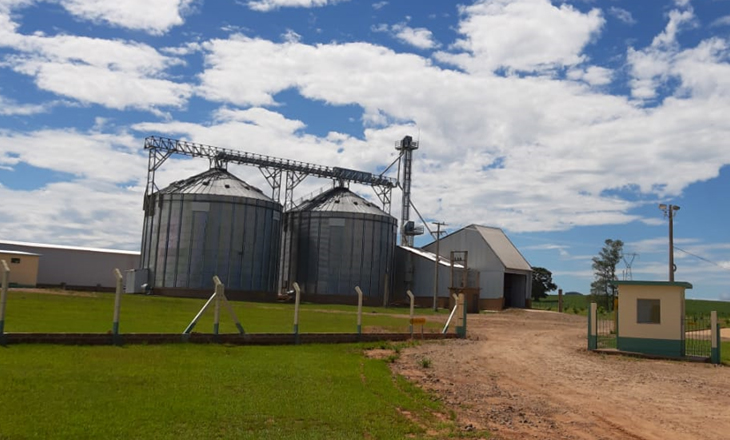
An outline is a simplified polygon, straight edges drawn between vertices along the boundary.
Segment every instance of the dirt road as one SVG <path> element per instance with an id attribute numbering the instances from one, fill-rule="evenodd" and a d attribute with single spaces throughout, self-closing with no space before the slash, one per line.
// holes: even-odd
<path id="1" fill-rule="evenodd" d="M 586 322 L 584 317 L 549 312 L 514 310 L 495 314 L 469 316 L 469 339 L 429 343 L 405 350 L 392 368 L 427 389 L 438 393 L 447 405 L 456 412 L 462 425 L 491 430 L 496 439 L 635 439 L 658 440 L 691 439 L 730 439 L 730 368 L 705 364 L 643 359 L 596 354 L 586 351 Z M 423 357 L 432 360 L 429 368 L 423 368 Z"/>

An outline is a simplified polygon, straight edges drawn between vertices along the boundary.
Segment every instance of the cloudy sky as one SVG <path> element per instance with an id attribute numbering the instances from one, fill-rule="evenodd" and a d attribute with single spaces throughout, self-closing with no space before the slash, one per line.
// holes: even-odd
<path id="1" fill-rule="evenodd" d="M 334 166 L 379 172 L 395 158 L 394 142 L 409 134 L 421 141 L 414 162 L 413 200 L 427 221 L 445 221 L 450 232 L 472 223 L 503 227 L 531 264 L 549 268 L 562 288 L 587 292 L 592 278 L 590 261 L 608 237 L 626 241 L 626 253 L 637 253 L 632 266 L 633 279 L 665 280 L 667 276 L 667 223 L 656 205 L 671 202 L 681 207 L 675 222 L 677 278 L 696 285 L 690 297 L 730 299 L 730 23 L 730 0 L 564 0 L 389 1 L 331 0 L 124 0 L 0 0 L 0 235 L 1 239 L 139 250 L 147 156 L 143 148 L 145 136 L 156 135 Z M 177 158 L 169 160 L 158 173 L 159 185 L 206 170 L 208 161 Z M 232 172 L 268 192 L 267 184 L 256 168 L 232 167 Z M 309 177 L 297 190 L 297 198 L 330 183 Z M 374 199 L 371 189 L 353 186 L 353 190 Z"/>

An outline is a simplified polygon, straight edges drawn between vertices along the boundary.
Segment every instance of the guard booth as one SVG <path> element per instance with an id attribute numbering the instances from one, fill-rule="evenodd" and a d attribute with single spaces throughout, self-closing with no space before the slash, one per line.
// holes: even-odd
<path id="1" fill-rule="evenodd" d="M 618 286 L 618 315 L 616 333 L 616 345 L 618 350 L 622 351 L 674 357 L 683 357 L 685 353 L 685 290 L 693 288 L 691 284 L 686 282 L 626 281 L 613 281 L 614 285 Z"/>

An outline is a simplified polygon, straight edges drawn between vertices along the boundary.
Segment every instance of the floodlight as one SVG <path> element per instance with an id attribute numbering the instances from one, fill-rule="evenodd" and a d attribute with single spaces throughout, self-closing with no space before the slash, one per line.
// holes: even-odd
<path id="1" fill-rule="evenodd" d="M 659 210 L 660 209 L 664 211 L 667 209 L 667 205 L 665 204 L 660 204 L 659 206 Z"/>

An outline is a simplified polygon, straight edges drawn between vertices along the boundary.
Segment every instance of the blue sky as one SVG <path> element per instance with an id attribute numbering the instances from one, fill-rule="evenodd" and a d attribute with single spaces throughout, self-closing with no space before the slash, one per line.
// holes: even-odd
<path id="1" fill-rule="evenodd" d="M 413 200 L 428 221 L 445 221 L 451 231 L 472 223 L 503 227 L 531 264 L 549 268 L 562 289 L 587 292 L 592 278 L 590 261 L 607 238 L 624 240 L 626 252 L 638 254 L 632 266 L 633 279 L 664 280 L 667 276 L 667 223 L 656 205 L 671 202 L 681 207 L 675 222 L 677 278 L 695 285 L 689 297 L 730 300 L 730 203 L 730 0 L 600 1 L 499 0 L 467 1 L 248 0 L 230 1 L 174 0 L 100 2 L 95 0 L 0 0 L 0 225 L 2 239 L 138 250 L 146 167 L 143 137 L 159 135 L 270 155 L 363 170 L 380 170 L 395 158 L 394 142 L 409 134 L 421 140 L 414 162 Z M 158 175 L 160 185 L 206 170 L 207 161 L 177 159 L 168 161 Z M 231 171 L 264 190 L 268 186 L 256 169 L 232 166 Z M 310 177 L 296 190 L 299 197 L 329 184 Z M 375 197 L 369 188 L 352 187 L 368 197 Z"/>

